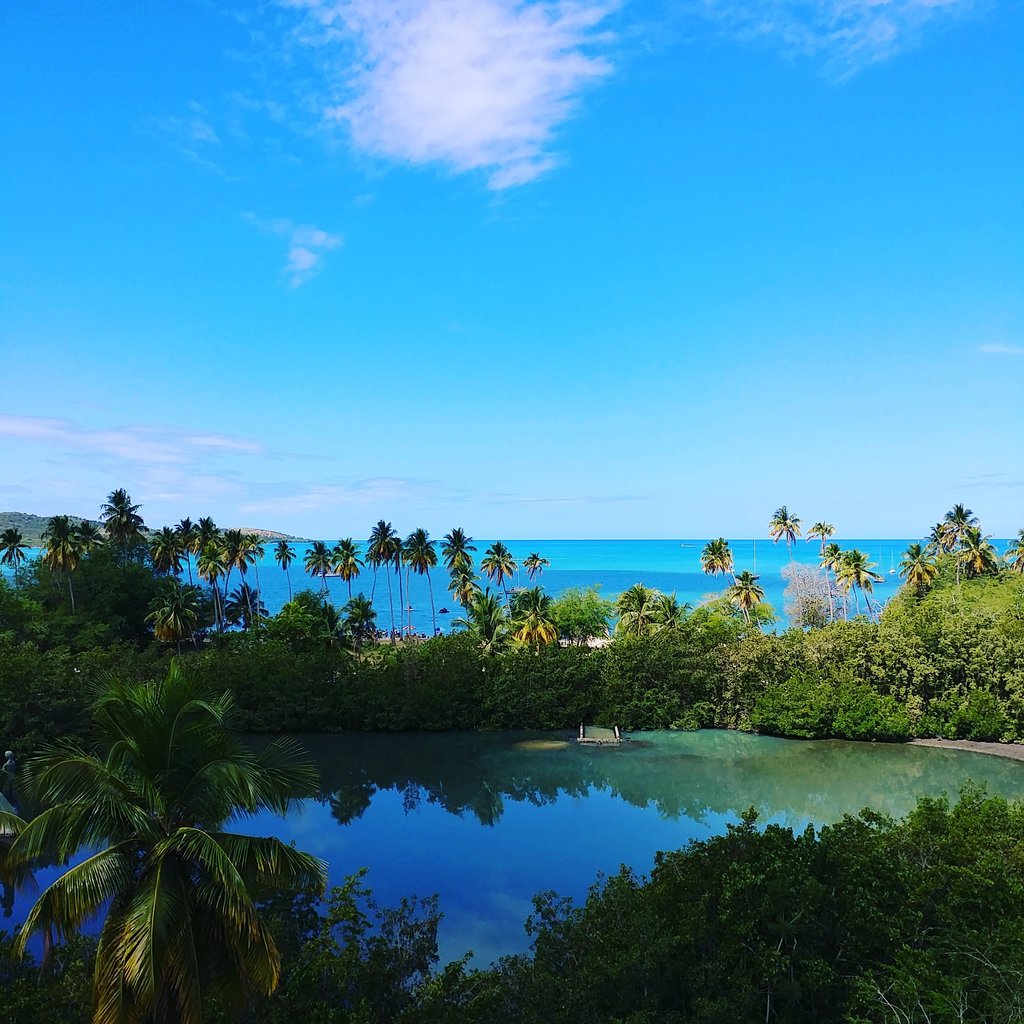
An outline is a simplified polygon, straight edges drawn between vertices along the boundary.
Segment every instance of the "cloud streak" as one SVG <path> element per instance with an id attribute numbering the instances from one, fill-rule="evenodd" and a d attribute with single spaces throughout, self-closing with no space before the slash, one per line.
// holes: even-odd
<path id="1" fill-rule="evenodd" d="M 325 255 L 342 244 L 342 238 L 311 225 L 297 225 L 287 219 L 265 220 L 247 212 L 243 217 L 265 234 L 284 238 L 287 242 L 286 261 L 283 270 L 288 286 L 293 289 L 299 287 L 318 273 Z"/>
<path id="2" fill-rule="evenodd" d="M 978 351 L 983 354 L 1017 356 L 1024 356 L 1024 346 L 1008 344 L 983 344 L 979 346 Z"/>
<path id="3" fill-rule="evenodd" d="M 505 0 L 293 0 L 287 5 L 307 12 L 307 27 L 297 37 L 324 56 L 330 97 L 321 103 L 325 122 L 344 127 L 358 150 L 403 163 L 440 166 L 454 172 L 483 171 L 490 188 L 499 190 L 530 182 L 556 165 L 559 159 L 552 148 L 556 130 L 577 111 L 582 93 L 613 70 L 607 57 L 591 52 L 609 41 L 601 26 L 614 5 L 593 0 L 553 0 L 527 3 Z"/>

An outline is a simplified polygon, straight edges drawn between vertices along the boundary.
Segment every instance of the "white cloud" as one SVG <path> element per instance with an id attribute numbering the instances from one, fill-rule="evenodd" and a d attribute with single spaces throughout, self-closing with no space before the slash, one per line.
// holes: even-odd
<path id="1" fill-rule="evenodd" d="M 284 271 L 289 287 L 297 288 L 316 274 L 326 253 L 342 244 L 342 238 L 310 225 L 296 225 L 285 219 L 266 221 L 251 213 L 246 213 L 243 217 L 266 234 L 287 238 L 288 246 Z"/>
<path id="2" fill-rule="evenodd" d="M 491 189 L 502 189 L 531 181 L 559 162 L 551 147 L 555 130 L 576 111 L 582 91 L 612 70 L 608 59 L 587 51 L 608 41 L 600 26 L 615 4 L 610 0 L 550 0 L 546 3 L 511 0 L 289 0 L 288 5 L 306 10 L 314 24 L 299 36 L 327 56 L 330 99 L 322 103 L 325 120 L 345 126 L 355 146 L 374 155 L 413 164 L 437 164 L 457 172 L 484 170 Z"/>
<path id="3" fill-rule="evenodd" d="M 977 0 L 698 0 L 686 9 L 720 24 L 730 33 L 747 40 L 765 40 L 792 54 L 821 58 L 832 75 L 844 79 L 871 64 L 887 59 L 914 44 L 923 28 L 931 21 L 964 13 L 977 7 Z"/>
<path id="4" fill-rule="evenodd" d="M 1018 356 L 1024 356 L 1024 346 L 1008 344 L 981 344 L 978 349 L 979 353 L 988 354 Z"/>

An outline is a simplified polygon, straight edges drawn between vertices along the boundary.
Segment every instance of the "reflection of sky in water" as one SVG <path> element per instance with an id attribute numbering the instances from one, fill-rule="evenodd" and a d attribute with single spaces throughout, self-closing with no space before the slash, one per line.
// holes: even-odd
<path id="1" fill-rule="evenodd" d="M 656 851 L 681 848 L 691 840 L 721 833 L 752 805 L 761 819 L 801 830 L 809 823 L 822 824 L 869 806 L 898 817 L 913 807 L 917 794 L 955 793 L 968 778 L 987 784 L 990 792 L 1024 799 L 1024 764 L 982 755 L 904 745 L 804 742 L 712 731 L 697 733 L 637 734 L 639 742 L 620 749 L 523 749 L 516 746 L 524 734 L 449 734 L 310 736 L 303 738 L 322 774 L 323 799 L 297 805 L 285 820 L 268 815 L 233 823 L 232 829 L 253 834 L 276 834 L 327 860 L 332 885 L 366 865 L 368 883 L 381 906 L 395 906 L 403 896 L 440 894 L 442 959 L 448 961 L 472 949 L 479 964 L 529 946 L 523 927 L 536 893 L 548 889 L 580 899 L 599 873 L 615 873 L 623 863 L 642 873 L 650 871 Z M 21 920 L 32 902 L 29 893 L 19 893 L 11 921 Z M 59 874 L 55 867 L 38 873 L 43 885 Z"/>

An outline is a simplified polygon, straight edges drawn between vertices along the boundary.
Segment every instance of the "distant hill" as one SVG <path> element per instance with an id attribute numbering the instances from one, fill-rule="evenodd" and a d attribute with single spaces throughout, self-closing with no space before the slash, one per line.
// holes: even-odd
<path id="1" fill-rule="evenodd" d="M 41 538 L 49 521 L 49 517 L 13 511 L 11 512 L 0 512 L 0 532 L 10 528 L 17 529 L 22 535 L 26 544 L 32 547 L 41 547 Z M 292 535 L 260 528 L 238 527 L 245 533 L 254 534 L 265 540 L 305 541 L 307 539 Z M 100 521 L 69 515 L 69 519 L 76 525 L 87 521 L 99 527 Z M 150 526 L 145 532 L 150 535 L 154 530 Z"/>

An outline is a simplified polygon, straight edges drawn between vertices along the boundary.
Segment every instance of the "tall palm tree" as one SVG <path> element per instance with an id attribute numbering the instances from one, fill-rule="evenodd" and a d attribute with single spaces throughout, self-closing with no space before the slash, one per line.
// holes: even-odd
<path id="1" fill-rule="evenodd" d="M 456 567 L 451 572 L 449 590 L 465 610 L 468 617 L 470 605 L 480 588 L 477 584 L 478 576 L 473 572 L 471 567 Z"/>
<path id="2" fill-rule="evenodd" d="M 24 536 L 15 528 L 7 528 L 0 536 L 0 564 L 11 566 L 13 570 L 15 584 L 17 588 L 20 569 L 27 557 L 25 553 L 29 548 L 24 542 Z"/>
<path id="3" fill-rule="evenodd" d="M 224 531 L 222 544 L 224 560 L 226 571 L 224 590 L 225 598 L 228 593 L 232 571 L 237 568 L 244 584 L 249 566 L 256 560 L 248 536 L 239 529 L 229 529 Z"/>
<path id="4" fill-rule="evenodd" d="M 950 532 L 947 524 L 941 522 L 933 526 L 929 534 L 928 545 L 930 550 L 937 554 L 949 553 L 954 549 L 956 541 L 954 536 Z"/>
<path id="5" fill-rule="evenodd" d="M 920 593 L 929 588 L 936 578 L 938 571 L 937 562 L 924 545 L 917 543 L 908 546 L 903 558 L 900 563 L 900 576 L 904 578 L 910 586 Z"/>
<path id="6" fill-rule="evenodd" d="M 745 569 L 735 577 L 734 584 L 725 592 L 728 599 L 742 612 L 745 622 L 750 623 L 751 619 L 751 612 L 764 600 L 764 589 L 758 584 L 759 576 Z"/>
<path id="7" fill-rule="evenodd" d="M 352 601 L 352 580 L 358 577 L 365 563 L 361 559 L 359 545 L 351 538 L 346 538 L 338 542 L 333 549 L 333 569 L 347 585 L 349 600 Z"/>
<path id="8" fill-rule="evenodd" d="M 965 538 L 967 530 L 972 527 L 977 527 L 979 523 L 978 517 L 972 511 L 962 504 L 957 503 L 945 515 L 941 524 L 943 531 L 952 542 L 950 550 L 960 545 Z"/>
<path id="9" fill-rule="evenodd" d="M 320 576 L 322 583 L 321 595 L 325 595 L 330 592 L 326 581 L 328 573 L 333 571 L 334 562 L 332 552 L 323 541 L 314 541 L 304 558 L 304 570 L 311 576 Z"/>
<path id="10" fill-rule="evenodd" d="M 63 574 L 67 581 L 71 610 L 74 615 L 75 609 L 75 601 L 71 575 L 78 566 L 81 556 L 81 550 L 76 529 L 67 515 L 51 517 L 42 536 L 43 547 L 42 560 L 51 572 Z"/>
<path id="11" fill-rule="evenodd" d="M 104 917 L 95 954 L 93 1021 L 202 1024 L 204 1002 L 212 993 L 241 1002 L 248 993 L 271 995 L 280 977 L 280 954 L 255 902 L 266 890 L 323 890 L 326 881 L 323 863 L 276 838 L 228 833 L 223 825 L 237 815 L 285 811 L 293 800 L 314 794 L 316 775 L 290 740 L 277 740 L 257 753 L 229 732 L 235 708 L 230 693 L 215 695 L 174 664 L 159 683 L 113 683 L 93 711 L 105 759 L 72 747 L 50 748 L 27 764 L 25 777 L 32 794 L 45 810 L 19 830 L 7 859 L 25 866 L 53 854 L 61 864 L 83 850 L 86 857 L 45 888 L 28 914 L 16 941 L 21 954 L 36 932 L 71 936 L 93 917 Z"/>
<path id="12" fill-rule="evenodd" d="M 274 558 L 279 565 L 286 574 L 289 596 L 289 602 L 292 598 L 292 586 L 290 576 L 290 564 L 294 560 L 296 552 L 294 548 L 289 544 L 287 540 L 282 539 L 277 542 L 274 549 Z"/>
<path id="13" fill-rule="evenodd" d="M 548 559 L 541 557 L 538 552 L 532 552 L 523 560 L 522 567 L 527 571 L 528 577 L 531 581 L 541 578 L 544 569 L 549 568 L 551 563 Z"/>
<path id="14" fill-rule="evenodd" d="M 857 610 L 859 615 L 859 602 L 857 591 L 864 595 L 869 617 L 872 613 L 872 606 L 870 598 L 875 583 L 882 582 L 883 578 L 879 573 L 873 571 L 876 563 L 869 561 L 867 554 L 855 549 L 843 553 L 837 572 L 837 583 L 846 592 L 854 590 Z"/>
<path id="15" fill-rule="evenodd" d="M 386 566 L 388 571 L 388 587 L 392 635 L 395 631 L 395 622 L 393 596 L 390 569 L 394 553 L 394 544 L 398 540 L 398 536 L 391 523 L 380 519 L 371 531 L 367 544 L 367 563 L 373 567 L 374 573 L 374 581 L 371 590 L 371 602 L 374 596 L 378 569 L 382 566 Z"/>
<path id="16" fill-rule="evenodd" d="M 222 540 L 222 534 L 212 517 L 201 517 L 196 524 L 196 533 L 193 550 L 197 554 L 205 549 L 209 544 L 214 543 L 220 544 Z"/>
<path id="17" fill-rule="evenodd" d="M 192 567 L 192 556 L 197 552 L 198 529 L 189 517 L 183 517 L 174 528 L 180 538 L 181 548 L 185 558 L 189 576 L 189 583 L 193 584 Z"/>
<path id="18" fill-rule="evenodd" d="M 127 560 L 129 548 L 139 543 L 142 539 L 142 532 L 145 526 L 143 518 L 139 513 L 140 505 L 132 503 L 130 496 L 124 488 L 118 488 L 108 495 L 106 501 L 101 507 L 100 519 L 109 539 L 121 547 L 123 559 Z"/>
<path id="19" fill-rule="evenodd" d="M 982 535 L 980 528 L 968 525 L 962 533 L 958 555 L 958 566 L 962 568 L 966 576 L 972 577 L 994 572 L 999 568 L 999 556 L 991 542 L 991 537 Z"/>
<path id="20" fill-rule="evenodd" d="M 655 608 L 654 612 L 655 618 L 655 633 L 664 629 L 676 629 L 681 625 L 692 610 L 692 606 L 688 603 L 680 604 L 675 593 L 669 594 L 659 593 L 655 599 Z"/>
<path id="21" fill-rule="evenodd" d="M 430 598 L 432 620 L 433 636 L 437 633 L 436 617 L 430 573 L 431 568 L 436 567 L 438 560 L 434 541 L 430 540 L 428 531 L 419 527 L 411 533 L 407 539 L 405 546 L 405 558 L 409 569 L 419 575 L 426 576 Z"/>
<path id="22" fill-rule="evenodd" d="M 492 654 L 501 648 L 508 630 L 508 616 L 504 604 L 488 589 L 479 591 L 474 595 L 468 608 L 466 618 L 455 619 L 454 625 L 466 627 L 467 631 L 477 639 L 485 653 Z"/>
<path id="23" fill-rule="evenodd" d="M 213 594 L 215 615 L 219 629 L 223 630 L 224 622 L 223 602 L 219 584 L 219 580 L 226 577 L 227 569 L 222 545 L 216 540 L 210 540 L 197 556 L 197 571 L 200 578 L 204 580 L 210 585 Z"/>
<path id="24" fill-rule="evenodd" d="M 152 536 L 149 545 L 150 555 L 154 569 L 159 573 L 172 573 L 176 576 L 180 574 L 182 569 L 182 557 L 183 551 L 181 534 L 173 528 L 165 526 Z"/>
<path id="25" fill-rule="evenodd" d="M 507 605 L 508 597 L 508 592 L 504 582 L 516 572 L 517 565 L 510 551 L 502 541 L 496 541 L 486 551 L 480 563 L 481 569 L 485 575 L 504 591 Z"/>
<path id="26" fill-rule="evenodd" d="M 256 591 L 261 590 L 259 571 L 260 562 L 265 556 L 265 539 L 254 533 L 249 533 L 245 535 L 245 546 L 250 557 L 250 561 L 255 573 Z"/>
<path id="27" fill-rule="evenodd" d="M 539 650 L 540 646 L 556 641 L 558 637 L 558 629 L 552 617 L 551 598 L 538 586 L 518 593 L 513 604 L 511 627 L 513 637 L 518 641 Z"/>
<path id="28" fill-rule="evenodd" d="M 402 568 L 405 563 L 405 553 L 403 541 L 396 531 L 390 545 L 391 556 L 390 563 L 398 579 L 399 597 L 399 604 L 401 612 L 401 620 L 404 623 L 407 588 L 403 589 Z M 405 633 L 404 629 L 400 631 L 400 636 L 404 637 Z"/>
<path id="29" fill-rule="evenodd" d="M 150 611 L 145 620 L 154 623 L 154 636 L 161 642 L 176 645 L 177 651 L 180 655 L 182 641 L 194 639 L 199 617 L 199 607 L 193 587 L 184 587 L 176 580 L 167 579 L 150 606 Z"/>
<path id="30" fill-rule="evenodd" d="M 89 555 L 104 543 L 103 533 L 96 523 L 83 519 L 76 527 L 76 535 L 82 555 Z"/>
<path id="31" fill-rule="evenodd" d="M 267 611 L 261 600 L 259 591 L 251 586 L 246 581 L 237 586 L 225 600 L 225 616 L 228 622 L 235 624 L 241 624 L 244 630 L 248 631 L 251 627 L 258 627 L 261 617 L 266 617 Z"/>
<path id="32" fill-rule="evenodd" d="M 659 592 L 638 583 L 620 594 L 616 601 L 618 620 L 615 627 L 616 634 L 635 637 L 646 636 L 656 632 L 658 623 L 658 604 Z"/>
<path id="33" fill-rule="evenodd" d="M 769 535 L 775 543 L 785 538 L 790 559 L 792 559 L 792 545 L 795 540 L 802 535 L 801 530 L 802 520 L 789 512 L 787 506 L 782 506 L 774 512 L 768 528 Z"/>
<path id="34" fill-rule="evenodd" d="M 820 538 L 820 549 L 821 557 L 824 558 L 825 548 L 827 539 L 835 535 L 836 529 L 834 525 L 823 521 L 820 521 L 813 524 L 808 531 L 806 540 L 809 541 L 815 538 Z"/>
<path id="35" fill-rule="evenodd" d="M 829 543 L 823 548 L 820 562 L 820 566 L 825 572 L 829 591 L 830 611 L 830 620 L 835 621 L 835 609 L 834 594 L 838 587 L 837 572 L 842 559 L 843 553 L 839 543 Z M 844 617 L 847 611 L 845 595 L 844 596 Z"/>
<path id="36" fill-rule="evenodd" d="M 702 550 L 700 560 L 703 572 L 710 575 L 727 574 L 734 574 L 734 557 L 728 541 L 721 537 L 709 541 Z"/>
<path id="37" fill-rule="evenodd" d="M 1024 529 L 1019 531 L 1017 536 L 1013 543 L 1009 546 L 1005 554 L 1008 563 L 1013 570 L 1018 573 L 1024 573 Z"/>
<path id="38" fill-rule="evenodd" d="M 451 574 L 457 569 L 471 569 L 473 562 L 473 553 L 477 550 L 473 542 L 473 538 L 467 535 L 462 528 L 456 527 L 444 536 L 441 548 L 442 556 L 446 567 Z"/>

